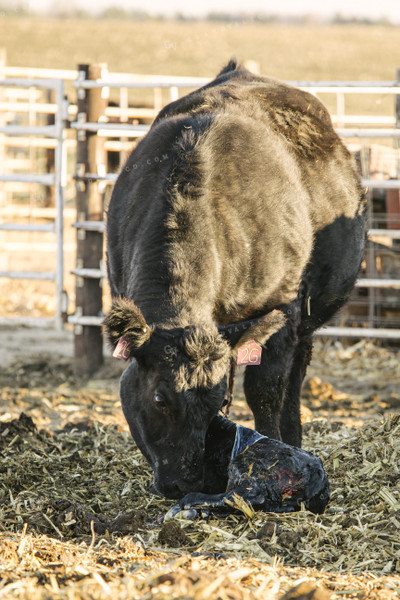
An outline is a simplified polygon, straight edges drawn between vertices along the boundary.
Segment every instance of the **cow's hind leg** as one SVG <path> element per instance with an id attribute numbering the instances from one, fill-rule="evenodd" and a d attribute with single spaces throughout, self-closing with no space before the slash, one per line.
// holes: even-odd
<path id="1" fill-rule="evenodd" d="M 257 366 L 247 366 L 244 379 L 244 389 L 247 402 L 254 415 L 256 430 L 262 434 L 275 439 L 281 439 L 280 426 L 280 415 L 286 388 L 291 372 L 295 345 L 291 325 L 286 325 L 269 339 L 262 351 L 261 364 Z"/>
<path id="2" fill-rule="evenodd" d="M 300 397 L 302 384 L 306 373 L 307 367 L 311 361 L 312 349 L 312 340 L 311 335 L 300 339 L 295 350 L 289 379 L 286 387 L 280 419 L 280 431 L 282 440 L 286 443 L 294 446 L 301 447 L 302 437 L 302 432 L 300 412 Z"/>

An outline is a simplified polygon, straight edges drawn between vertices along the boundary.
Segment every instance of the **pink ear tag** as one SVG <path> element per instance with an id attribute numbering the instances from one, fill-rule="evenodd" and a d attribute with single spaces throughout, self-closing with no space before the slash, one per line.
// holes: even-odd
<path id="1" fill-rule="evenodd" d="M 249 341 L 240 347 L 239 346 L 237 357 L 237 365 L 259 365 L 261 362 L 261 355 L 262 349 L 260 345 L 253 340 L 249 340 Z"/>
<path id="2" fill-rule="evenodd" d="M 113 353 L 113 357 L 123 360 L 127 361 L 130 357 L 130 347 L 128 342 L 126 338 L 122 337 L 121 337 L 118 342 L 117 346 L 115 348 Z"/>

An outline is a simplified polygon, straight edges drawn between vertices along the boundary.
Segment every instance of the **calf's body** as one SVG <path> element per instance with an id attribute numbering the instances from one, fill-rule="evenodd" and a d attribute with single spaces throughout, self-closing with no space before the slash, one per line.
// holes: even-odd
<path id="1" fill-rule="evenodd" d="M 218 414 L 210 424 L 206 435 L 205 456 L 205 485 L 203 493 L 193 492 L 188 494 L 167 512 L 166 519 L 173 518 L 184 509 L 192 519 L 196 516 L 199 509 L 226 511 L 228 506 L 235 506 L 235 500 L 239 497 L 254 508 L 270 512 L 293 512 L 301 509 L 302 504 L 309 510 L 315 513 L 323 513 L 330 496 L 330 488 L 328 478 L 319 459 L 306 451 L 266 437 L 251 429 L 233 423 Z"/>
<path id="2" fill-rule="evenodd" d="M 121 402 L 133 436 L 154 469 L 156 490 L 172 498 L 204 488 L 204 450 L 207 429 L 223 403 L 226 391 L 226 370 L 230 358 L 242 343 L 252 338 L 263 346 L 260 366 L 246 366 L 243 391 L 254 415 L 257 432 L 296 446 L 301 446 L 300 389 L 311 355 L 313 331 L 320 327 L 345 303 L 356 280 L 362 258 L 365 237 L 364 208 L 358 176 L 350 154 L 334 131 L 326 109 L 314 96 L 282 83 L 253 75 L 232 61 L 213 82 L 164 108 L 128 160 L 115 185 L 108 210 L 107 225 L 107 262 L 113 305 L 105 320 L 106 333 L 115 347 L 122 336 L 128 345 L 132 360 L 121 380 Z"/>

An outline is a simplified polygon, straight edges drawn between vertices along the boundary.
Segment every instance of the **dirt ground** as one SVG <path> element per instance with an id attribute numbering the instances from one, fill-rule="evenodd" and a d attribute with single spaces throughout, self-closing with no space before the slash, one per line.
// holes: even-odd
<path id="1" fill-rule="evenodd" d="M 118 396 L 118 379 L 124 365 L 108 357 L 103 368 L 91 380 L 77 379 L 73 373 L 73 338 L 71 332 L 0 328 L 0 598 L 85 600 L 100 598 L 158 600 L 170 599 L 317 600 L 348 598 L 395 599 L 400 592 L 400 351 L 365 341 L 350 345 L 318 340 L 303 391 L 304 447 L 321 457 L 331 482 L 331 501 L 323 515 L 315 515 L 304 510 L 287 516 L 253 511 L 251 518 L 240 512 L 163 523 L 163 516 L 173 503 L 150 494 L 151 472 L 127 431 Z M 241 391 L 239 374 L 230 417 L 252 427 L 252 421 Z"/>

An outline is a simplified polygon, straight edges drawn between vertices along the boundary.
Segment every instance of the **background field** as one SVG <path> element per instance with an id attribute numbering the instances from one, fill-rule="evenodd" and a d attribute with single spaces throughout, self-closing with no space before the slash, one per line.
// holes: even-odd
<path id="1" fill-rule="evenodd" d="M 400 28 L 373 26 L 316 26 L 154 22 L 141 23 L 107 20 L 66 20 L 3 17 L 0 21 L 0 45 L 7 49 L 8 65 L 74 69 L 79 62 L 107 62 L 111 71 L 197 76 L 212 76 L 233 54 L 242 60 L 257 60 L 263 74 L 283 79 L 342 80 L 390 80 L 394 78 L 396 68 L 400 68 Z"/>

